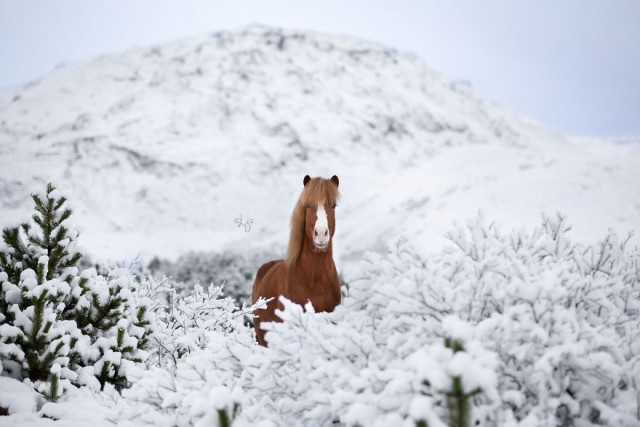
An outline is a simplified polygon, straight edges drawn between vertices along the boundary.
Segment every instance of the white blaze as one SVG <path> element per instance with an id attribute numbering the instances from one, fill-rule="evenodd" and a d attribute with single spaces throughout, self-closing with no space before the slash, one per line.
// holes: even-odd
<path id="1" fill-rule="evenodd" d="M 324 205 L 319 205 L 318 209 L 317 210 L 317 216 L 316 229 L 323 228 L 329 229 L 328 228 L 328 220 L 326 212 L 324 208 Z"/>
<path id="2" fill-rule="evenodd" d="M 328 244 L 330 236 L 329 235 L 328 220 L 326 212 L 323 205 L 319 205 L 317 211 L 317 218 L 315 226 L 315 233 L 314 240 L 316 244 L 324 245 Z"/>

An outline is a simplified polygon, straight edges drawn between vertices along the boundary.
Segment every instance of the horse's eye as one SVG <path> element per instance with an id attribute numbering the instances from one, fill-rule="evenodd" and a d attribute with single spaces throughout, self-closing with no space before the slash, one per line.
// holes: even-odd
<path id="1" fill-rule="evenodd" d="M 337 206 L 335 203 L 332 207 L 332 209 L 335 209 Z"/>
<path id="2" fill-rule="evenodd" d="M 308 205 L 304 205 L 306 206 L 306 209 L 310 209 L 310 205 L 306 204 Z"/>

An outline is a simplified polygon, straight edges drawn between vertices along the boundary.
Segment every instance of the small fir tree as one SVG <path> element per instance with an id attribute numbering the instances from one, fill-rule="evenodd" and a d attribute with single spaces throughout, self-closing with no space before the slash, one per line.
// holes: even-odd
<path id="1" fill-rule="evenodd" d="M 45 195 L 32 194 L 36 212 L 32 217 L 33 223 L 24 223 L 18 227 L 11 227 L 3 229 L 3 239 L 8 249 L 0 252 L 0 270 L 8 273 L 10 281 L 18 282 L 21 271 L 25 269 L 31 269 L 37 272 L 40 256 L 47 255 L 48 261 L 46 279 L 50 280 L 54 277 L 61 277 L 67 282 L 71 278 L 65 274 L 65 270 L 76 265 L 82 256 L 75 248 L 75 241 L 77 234 L 70 231 L 63 223 L 71 216 L 72 212 L 66 205 L 66 198 L 62 196 L 56 197 L 54 186 L 50 182 L 47 186 Z"/>
<path id="2" fill-rule="evenodd" d="M 130 289 L 136 286 L 133 276 L 123 269 L 115 269 L 109 277 L 104 277 L 91 268 L 79 275 L 76 266 L 82 255 L 75 250 L 76 233 L 68 229 L 64 223 L 70 216 L 72 211 L 66 207 L 66 198 L 55 195 L 55 188 L 49 184 L 44 195 L 32 195 L 36 210 L 31 223 L 3 230 L 3 239 L 6 247 L 0 251 L 0 372 L 7 370 L 10 375 L 30 379 L 40 393 L 54 401 L 71 385 L 98 385 L 102 388 L 109 382 L 119 390 L 127 386 L 126 371 L 130 364 L 143 361 L 151 330 L 146 306 L 137 302 Z M 87 372 L 93 372 L 96 379 L 87 378 Z"/>

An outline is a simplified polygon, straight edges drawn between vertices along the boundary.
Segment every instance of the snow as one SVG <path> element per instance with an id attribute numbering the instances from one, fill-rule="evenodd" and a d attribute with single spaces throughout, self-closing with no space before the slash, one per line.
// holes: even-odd
<path id="1" fill-rule="evenodd" d="M 1 325 L 0 326 L 0 335 L 1 335 L 6 338 L 14 339 L 18 336 L 22 334 L 19 328 L 12 326 L 8 324 L 3 324 Z"/>
<path id="2" fill-rule="evenodd" d="M 10 415 L 25 413 L 33 413 L 43 404 L 43 398 L 28 385 L 22 383 L 12 378 L 0 376 L 0 407 L 7 408 Z"/>
<path id="3" fill-rule="evenodd" d="M 228 407 L 232 406 L 232 402 L 231 395 L 229 390 L 223 387 L 217 387 L 212 389 L 209 393 L 208 398 L 203 403 L 206 405 L 212 405 L 216 409 L 224 409 Z"/>
<path id="4" fill-rule="evenodd" d="M 27 269 L 23 271 L 22 271 L 20 275 L 20 279 L 23 284 L 24 287 L 31 290 L 37 286 L 37 281 L 36 274 L 33 270 Z"/>
<path id="5" fill-rule="evenodd" d="M 527 119 L 494 106 L 457 87 L 414 56 L 370 43 L 342 37 L 253 26 L 244 32 L 212 34 L 164 45 L 115 53 L 59 69 L 34 84 L 0 98 L 0 171 L 0 216 L 13 224 L 28 217 L 31 206 L 28 193 L 41 190 L 42 182 L 52 179 L 69 200 L 85 251 L 102 260 L 132 258 L 139 254 L 175 257 L 189 250 L 271 250 L 284 253 L 290 214 L 305 174 L 340 177 L 343 201 L 337 209 L 336 260 L 345 269 L 367 251 L 382 251 L 399 235 L 420 242 L 420 249 L 431 253 L 444 245 L 443 236 L 454 220 L 474 217 L 479 208 L 505 227 L 536 226 L 540 213 L 560 211 L 571 217 L 576 235 L 595 242 L 610 225 L 622 235 L 640 222 L 640 197 L 634 184 L 640 180 L 640 151 L 634 143 L 563 136 Z M 238 229 L 233 219 L 240 215 L 254 222 L 250 233 Z"/>
<path id="6" fill-rule="evenodd" d="M 567 137 L 489 104 L 454 85 L 409 54 L 347 38 L 258 27 L 241 33 L 223 33 L 110 55 L 57 70 L 39 82 L 0 100 L 0 211 L 3 219 L 19 222 L 31 208 L 27 195 L 52 178 L 71 203 L 83 246 L 95 257 L 120 259 L 136 253 L 175 257 L 186 250 L 234 248 L 246 252 L 270 249 L 284 253 L 290 213 L 306 174 L 339 177 L 343 199 L 336 213 L 335 258 L 348 283 L 342 304 L 332 313 L 317 313 L 282 299 L 281 323 L 265 324 L 270 348 L 259 347 L 244 320 L 254 310 L 224 296 L 221 287 L 194 285 L 192 294 L 178 296 L 169 279 L 158 282 L 118 266 L 105 277 L 92 268 L 80 273 L 89 291 L 56 279 L 38 285 L 34 271 L 22 271 L 20 284 L 36 296 L 45 291 L 78 296 L 77 310 L 88 308 L 91 297 L 106 305 L 110 292 L 151 307 L 145 315 L 153 332 L 148 350 L 136 354 L 147 363 L 133 363 L 116 350 L 115 330 L 92 344 L 73 324 L 59 322 L 49 333 L 65 335 L 55 370 L 64 378 L 65 397 L 45 404 L 30 386 L 0 376 L 0 406 L 15 404 L 11 390 L 24 405 L 1 421 L 41 427 L 57 419 L 66 425 L 192 426 L 216 424 L 221 409 L 238 425 L 413 425 L 420 419 L 433 426 L 446 425 L 445 396 L 458 376 L 466 393 L 474 392 L 472 418 L 480 425 L 556 425 L 564 422 L 637 425 L 640 367 L 638 237 L 620 238 L 640 222 L 640 151 L 635 143 Z M 95 376 L 106 362 L 132 384 L 120 393 L 107 384 L 103 391 Z M 122 346 L 135 345 L 144 333 L 129 310 L 116 327 L 128 331 Z M 14 343 L 21 331 L 0 326 L 0 351 L 25 358 Z M 78 339 L 75 350 L 96 364 L 72 372 L 67 366 L 70 339 Z M 0 273 L 5 300 L 17 305 L 21 290 Z M 28 330 L 34 312 L 13 307 L 14 324 Z M 250 232 L 239 230 L 233 220 L 240 214 L 254 225 Z M 47 307 L 49 319 L 55 320 L 54 307 Z M 450 348 L 450 340 L 456 340 L 463 349 Z M 80 387 L 69 384 L 75 374 Z"/>
<path id="7" fill-rule="evenodd" d="M 8 304 L 19 304 L 22 300 L 22 295 L 20 289 L 15 285 L 6 281 L 2 283 L 2 290 L 5 294 L 5 298 Z"/>
<path id="8" fill-rule="evenodd" d="M 18 305 L 14 304 L 9 308 L 9 312 L 12 313 L 15 317 L 14 325 L 20 328 L 24 331 L 30 331 L 32 328 L 32 322 L 30 318 L 33 314 L 33 310 L 25 310 L 24 312 L 20 311 Z"/>

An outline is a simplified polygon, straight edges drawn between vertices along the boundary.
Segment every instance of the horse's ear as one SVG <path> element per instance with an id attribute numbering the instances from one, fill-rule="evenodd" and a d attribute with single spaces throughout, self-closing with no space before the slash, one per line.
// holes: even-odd
<path id="1" fill-rule="evenodd" d="M 339 185 L 339 180 L 337 176 L 335 175 L 330 179 L 336 186 L 337 188 Z"/>
<path id="2" fill-rule="evenodd" d="M 303 180 L 304 187 L 305 186 L 306 186 L 309 182 L 311 179 L 309 175 L 306 175 Z"/>

